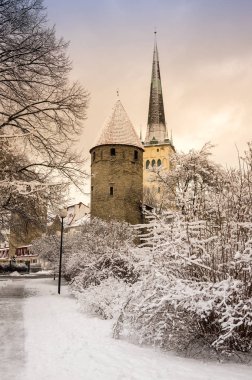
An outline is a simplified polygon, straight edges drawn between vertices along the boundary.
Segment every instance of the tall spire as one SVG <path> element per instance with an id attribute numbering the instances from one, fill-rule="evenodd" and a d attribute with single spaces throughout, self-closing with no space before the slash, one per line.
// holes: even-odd
<path id="1" fill-rule="evenodd" d="M 150 92 L 148 122 L 147 130 L 146 134 L 145 143 L 156 142 L 163 142 L 167 138 L 166 133 L 166 126 L 163 99 L 162 91 L 160 70 L 159 65 L 159 61 L 156 37 L 156 29 L 154 33 L 155 34 L 154 49 L 153 56 L 152 71 Z"/>

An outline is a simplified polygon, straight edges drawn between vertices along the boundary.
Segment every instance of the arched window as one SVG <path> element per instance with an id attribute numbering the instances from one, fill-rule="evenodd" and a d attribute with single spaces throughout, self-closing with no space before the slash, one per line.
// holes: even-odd
<path id="1" fill-rule="evenodd" d="M 111 148 L 110 152 L 111 156 L 115 156 L 116 155 L 116 151 L 115 148 Z"/>
<path id="2" fill-rule="evenodd" d="M 134 150 L 134 159 L 137 160 L 138 160 L 138 151 L 136 150 Z"/>
<path id="3" fill-rule="evenodd" d="M 149 169 L 150 163 L 150 161 L 148 159 L 146 162 L 146 169 Z"/>
<path id="4" fill-rule="evenodd" d="M 162 160 L 158 159 L 157 164 L 157 166 L 161 166 L 161 161 Z"/>
<path id="5" fill-rule="evenodd" d="M 95 161 L 96 153 L 94 150 L 93 155 L 93 161 Z"/>
<path id="6" fill-rule="evenodd" d="M 155 160 L 153 158 L 152 162 L 152 166 L 153 168 L 156 164 Z"/>

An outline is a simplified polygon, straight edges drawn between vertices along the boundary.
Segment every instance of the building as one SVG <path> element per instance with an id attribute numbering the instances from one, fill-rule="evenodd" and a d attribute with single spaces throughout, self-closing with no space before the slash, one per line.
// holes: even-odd
<path id="1" fill-rule="evenodd" d="M 166 195 L 163 186 L 157 180 L 155 170 L 166 171 L 171 169 L 171 157 L 175 150 L 172 140 L 169 136 L 166 124 L 157 44 L 155 35 L 149 103 L 148 120 L 145 139 L 142 145 L 120 101 L 117 101 L 112 114 L 108 122 L 105 126 L 97 143 L 90 151 L 91 155 L 91 217 L 98 217 L 107 220 L 113 219 L 122 220 L 135 224 L 142 222 L 142 205 L 144 193 L 144 203 L 158 208 L 164 207 Z M 173 199 L 169 199 L 170 205 Z"/>
<path id="2" fill-rule="evenodd" d="M 37 254 L 32 253 L 31 250 L 32 245 L 25 245 L 18 247 L 15 249 L 15 253 L 14 255 L 10 255 L 10 251 L 8 245 L 4 248 L 0 248 L 0 267 L 1 269 L 1 264 L 3 265 L 24 264 L 29 265 L 30 270 L 34 272 L 35 272 L 41 269 L 41 263 L 39 258 Z"/>
<path id="3" fill-rule="evenodd" d="M 89 220 L 90 214 L 90 207 L 81 202 L 78 203 L 66 207 L 67 215 L 64 219 L 64 232 L 71 234 L 80 230 L 82 225 Z M 49 219 L 47 223 L 47 235 L 60 235 L 61 231 L 61 219 L 59 215 L 49 214 Z"/>
<path id="4" fill-rule="evenodd" d="M 64 220 L 64 231 L 69 233 L 73 233 L 78 231 L 81 230 L 81 226 L 88 221 L 89 221 L 90 214 L 90 210 L 89 206 L 86 205 L 81 202 L 79 202 L 79 203 L 71 205 L 67 207 L 67 215 L 65 219 Z"/>
<path id="5" fill-rule="evenodd" d="M 143 167 L 143 183 L 145 190 L 153 190 L 158 193 L 162 192 L 162 188 L 155 180 L 155 175 L 151 172 L 150 168 L 159 168 L 162 170 L 170 170 L 170 160 L 171 156 L 175 151 L 171 138 L 169 138 L 165 117 L 161 80 L 158 52 L 156 38 L 155 38 L 152 67 L 151 81 L 149 103 L 148 120 L 146 134 L 144 142 Z"/>
<path id="6" fill-rule="evenodd" d="M 8 242 L 6 245 L 5 249 L 0 249 L 0 264 L 28 264 L 31 271 L 37 271 L 41 269 L 40 261 L 38 255 L 33 253 L 31 250 L 31 245 L 32 241 L 41 237 L 46 232 L 46 208 L 39 206 L 39 204 L 35 202 L 30 202 L 26 204 L 27 208 L 25 217 L 21 212 L 12 212 L 10 220 L 10 228 L 8 238 Z"/>
<path id="7" fill-rule="evenodd" d="M 111 116 L 103 129 L 100 137 L 94 147 L 90 150 L 91 156 L 91 217 L 98 217 L 107 220 L 116 219 L 114 220 L 125 221 L 131 224 L 137 224 L 142 222 L 143 181 L 143 153 L 144 149 L 140 140 L 136 133 L 120 100 L 118 99 L 115 105 Z"/>

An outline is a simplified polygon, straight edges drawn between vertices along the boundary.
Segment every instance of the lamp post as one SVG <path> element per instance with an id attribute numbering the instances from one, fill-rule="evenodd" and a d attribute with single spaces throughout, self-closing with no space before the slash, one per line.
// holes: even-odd
<path id="1" fill-rule="evenodd" d="M 59 215 L 61 219 L 61 230 L 60 247 L 60 253 L 59 268 L 58 285 L 58 294 L 60 294 L 61 282 L 61 274 L 62 262 L 63 244 L 63 227 L 64 229 L 63 222 L 64 219 L 67 215 L 67 211 L 66 209 L 62 209 L 59 211 Z"/>

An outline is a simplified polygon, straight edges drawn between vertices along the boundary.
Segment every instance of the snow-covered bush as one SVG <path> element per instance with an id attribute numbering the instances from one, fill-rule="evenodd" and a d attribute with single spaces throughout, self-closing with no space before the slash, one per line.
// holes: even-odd
<path id="1" fill-rule="evenodd" d="M 80 280 L 80 286 L 76 286 L 73 288 L 73 292 L 77 299 L 80 305 L 82 310 L 89 313 L 93 313 L 105 319 L 110 319 L 114 317 L 120 311 L 121 304 L 129 292 L 130 290 L 130 285 L 123 281 L 117 279 L 113 277 L 108 278 L 104 280 L 98 285 L 92 285 L 87 288 L 83 289 L 82 284 L 81 275 L 79 275 L 76 280 L 76 284 Z"/>
<path id="2" fill-rule="evenodd" d="M 92 219 L 90 223 L 85 224 L 80 232 L 67 240 L 67 257 L 65 273 L 68 280 L 74 280 L 77 284 L 76 277 L 80 275 L 78 279 L 78 284 L 82 283 L 81 287 L 85 288 L 91 285 L 99 285 L 101 281 L 110 277 L 124 280 L 126 282 L 132 283 L 137 280 L 138 274 L 134 267 L 134 261 L 130 250 L 134 245 L 134 237 L 133 228 L 126 223 L 121 223 L 114 221 L 108 222 L 98 219 Z"/>
<path id="3" fill-rule="evenodd" d="M 223 254 L 221 241 L 223 237 L 221 233 L 213 237 L 208 236 L 207 224 L 202 222 L 183 222 L 183 216 L 175 215 L 173 220 L 164 219 L 153 222 L 150 228 L 150 232 L 144 236 L 146 242 L 142 248 L 151 259 L 149 263 L 149 273 L 140 281 L 133 286 L 116 323 L 114 332 L 115 336 L 124 335 L 126 330 L 128 335 L 141 343 L 153 344 L 166 349 L 184 349 L 197 338 L 201 340 L 204 344 L 217 350 L 234 350 L 247 351 L 251 350 L 252 334 L 252 307 L 251 266 L 252 262 L 251 247 L 252 228 L 250 232 L 250 240 L 245 246 L 240 255 L 237 255 L 236 246 L 230 243 L 228 255 Z"/>
<path id="4" fill-rule="evenodd" d="M 57 267 L 58 269 L 59 261 L 60 239 L 60 237 L 55 235 L 52 235 L 48 236 L 44 236 L 40 238 L 33 241 L 31 249 L 31 253 L 39 255 L 40 259 L 47 263 L 47 264 L 51 269 L 56 270 Z"/>
<path id="5" fill-rule="evenodd" d="M 125 336 L 135 343 L 146 344 L 157 346 L 161 348 L 171 350 L 171 349 L 180 350 L 184 349 L 189 340 L 193 339 L 194 335 L 194 328 L 195 322 L 187 311 L 182 308 L 177 307 L 172 301 L 173 293 L 175 287 L 175 283 L 154 270 L 143 281 L 136 283 L 125 300 L 118 317 L 114 325 L 113 334 L 115 338 Z"/>
<path id="6" fill-rule="evenodd" d="M 93 285 L 98 285 L 104 280 L 111 277 L 121 280 L 128 283 L 134 283 L 137 279 L 139 274 L 135 267 L 135 259 L 131 250 L 134 246 L 134 242 L 135 234 L 133 228 L 126 223 L 121 223 L 114 221 L 108 222 L 98 219 L 92 219 L 91 221 L 83 225 L 81 231 L 72 235 L 64 234 L 63 241 L 63 263 L 62 267 L 63 273 L 66 279 L 74 284 L 72 285 L 80 290 Z M 32 252 L 38 254 L 41 259 L 49 263 L 52 268 L 57 268 L 59 261 L 60 237 L 55 235 L 49 235 L 33 241 Z"/>
<path id="7" fill-rule="evenodd" d="M 71 237 L 65 237 L 65 253 L 66 258 L 65 267 L 65 276 L 70 283 L 72 291 L 86 311 L 93 312 L 106 319 L 111 318 L 115 315 L 119 305 L 127 294 L 130 286 L 138 280 L 139 273 L 134 252 L 134 240 L 135 236 L 133 228 L 126 223 L 121 223 L 114 221 L 108 222 L 98 219 L 92 219 L 90 222 L 85 224 L 80 232 Z"/>
<path id="8" fill-rule="evenodd" d="M 227 171 L 217 170 L 212 179 L 208 172 L 207 180 L 203 178 L 209 167 L 211 175 L 213 165 L 208 165 L 205 151 L 202 168 L 202 156 L 198 161 L 196 154 L 193 161 L 191 154 L 183 162 L 182 181 L 187 186 L 182 186 L 182 193 L 178 188 L 178 211 L 153 217 L 142 236 L 142 249 L 148 259 L 149 268 L 138 283 L 134 284 L 114 326 L 114 336 L 127 335 L 142 343 L 153 344 L 163 348 L 181 350 L 198 341 L 218 352 L 242 351 L 249 352 L 252 347 L 252 189 L 252 157 L 251 146 L 240 169 Z M 218 172 L 218 182 L 214 184 L 214 177 Z M 194 176 L 187 173 L 189 167 Z"/>

